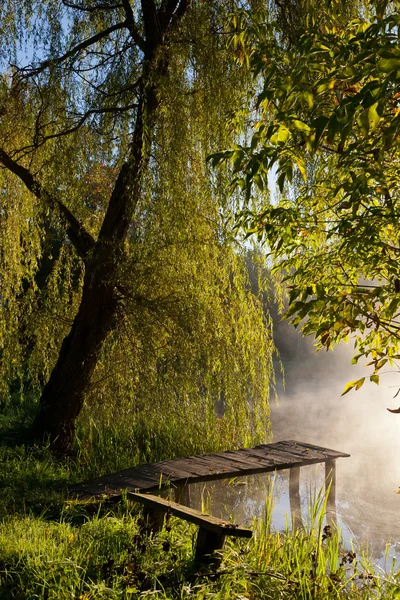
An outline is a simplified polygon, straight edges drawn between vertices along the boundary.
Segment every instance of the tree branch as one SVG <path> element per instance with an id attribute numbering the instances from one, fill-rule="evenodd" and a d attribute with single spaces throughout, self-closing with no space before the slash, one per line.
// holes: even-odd
<path id="1" fill-rule="evenodd" d="M 151 59 L 157 47 L 160 45 L 162 38 L 158 14 L 154 0 L 141 0 L 141 4 L 144 24 L 146 47 L 147 51 L 146 55 L 148 59 Z"/>
<path id="2" fill-rule="evenodd" d="M 43 61 L 37 68 L 29 67 L 17 68 L 18 71 L 23 74 L 21 78 L 26 78 L 37 75 L 44 71 L 46 68 L 60 64 L 77 53 L 91 46 L 115 31 L 125 28 L 127 25 L 126 21 L 114 25 L 85 40 L 72 48 L 62 56 L 56 58 Z"/>
<path id="3" fill-rule="evenodd" d="M 63 5 L 70 8 L 87 12 L 93 12 L 99 10 L 113 10 L 118 8 L 122 8 L 123 4 L 106 5 L 108 4 L 99 4 L 94 6 L 86 7 L 80 4 L 75 4 L 66 0 L 62 0 Z"/>
<path id="4" fill-rule="evenodd" d="M 160 8 L 158 12 L 160 25 L 163 32 L 166 30 L 178 3 L 178 0 L 163 0 L 161 4 Z"/>
<path id="5" fill-rule="evenodd" d="M 189 6 L 190 0 L 180 0 L 180 2 L 177 0 L 163 0 L 159 10 L 159 18 L 162 31 L 165 33 L 170 25 L 175 23 L 184 16 Z"/>
<path id="6" fill-rule="evenodd" d="M 92 236 L 65 205 L 58 199 L 43 189 L 41 185 L 26 168 L 13 160 L 4 150 L 0 148 L 0 162 L 9 170 L 16 175 L 37 198 L 52 206 L 56 206 L 65 219 L 68 225 L 67 234 L 78 253 L 84 261 L 89 253 L 95 245 L 95 241 Z"/>
<path id="7" fill-rule="evenodd" d="M 160 21 L 162 24 L 162 34 L 166 39 L 171 31 L 176 27 L 178 23 L 183 17 L 188 10 L 191 0 L 180 0 L 179 4 L 174 0 L 166 0 L 161 6 L 159 10 L 160 16 Z M 166 7 L 164 12 L 162 15 L 161 13 L 164 3 Z M 175 4 L 176 9 L 172 6 Z"/>
<path id="8" fill-rule="evenodd" d="M 129 0 L 122 0 L 122 5 L 125 11 L 126 19 L 126 25 L 136 45 L 141 49 L 144 54 L 146 54 L 146 42 L 140 34 L 135 23 L 133 11 Z"/>
<path id="9" fill-rule="evenodd" d="M 126 106 L 120 107 L 108 107 L 96 109 L 90 109 L 80 117 L 78 121 L 68 129 L 62 130 L 56 133 L 51 134 L 44 136 L 40 139 L 38 131 L 36 134 L 37 143 L 32 146 L 25 147 L 20 150 L 26 150 L 30 148 L 36 148 L 42 145 L 46 142 L 51 139 L 62 137 L 70 134 L 75 132 L 81 128 L 89 117 L 97 114 L 116 113 L 120 114 L 137 108 L 139 104 L 135 103 Z"/>

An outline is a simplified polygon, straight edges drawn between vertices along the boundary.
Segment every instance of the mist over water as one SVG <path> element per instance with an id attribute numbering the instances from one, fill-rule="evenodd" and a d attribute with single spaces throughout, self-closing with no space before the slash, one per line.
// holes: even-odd
<path id="1" fill-rule="evenodd" d="M 400 495 L 396 493 L 400 487 L 400 415 L 391 414 L 385 408 L 397 408 L 400 404 L 400 396 L 393 398 L 400 384 L 400 373 L 388 373 L 381 376 L 381 382 L 379 386 L 367 380 L 359 391 L 340 396 L 347 382 L 371 374 L 370 367 L 349 364 L 354 353 L 351 346 L 342 345 L 333 351 L 315 353 L 311 340 L 293 339 L 297 346 L 296 355 L 286 362 L 286 390 L 281 390 L 279 406 L 272 406 L 272 428 L 275 442 L 281 439 L 294 439 L 350 453 L 351 457 L 337 460 L 337 508 L 345 537 L 352 537 L 363 543 L 367 541 L 372 554 L 377 558 L 384 552 L 386 542 L 391 542 L 397 551 L 397 542 L 400 538 Z"/>
<path id="2" fill-rule="evenodd" d="M 332 351 L 315 353 L 312 338 L 304 339 L 290 326 L 283 324 L 277 327 L 277 342 L 285 367 L 286 388 L 279 387 L 279 406 L 272 402 L 271 413 L 273 441 L 295 440 L 318 445 L 349 453 L 352 457 L 337 459 L 337 503 L 338 523 L 342 530 L 344 545 L 349 548 L 351 539 L 359 549 L 368 546 L 369 555 L 381 566 L 390 566 L 392 556 L 400 565 L 400 485 L 400 415 L 390 413 L 385 409 L 400 407 L 400 395 L 392 399 L 400 385 L 400 373 L 382 373 L 380 386 L 369 381 L 370 367 L 350 364 L 354 353 L 353 348 L 344 344 Z M 253 516 L 262 517 L 270 475 L 244 478 L 241 485 L 230 485 L 226 482 L 211 482 L 203 495 L 209 503 L 211 513 L 224 518 L 231 516 L 242 522 L 250 523 Z M 286 520 L 291 521 L 288 490 L 288 471 L 281 471 L 275 477 L 275 506 L 272 523 L 276 529 L 284 529 Z M 301 468 L 301 489 L 302 515 L 306 519 L 310 496 L 324 486 L 324 467 L 318 465 Z M 366 381 L 361 389 L 341 396 L 346 383 L 366 375 Z M 389 559 L 385 561 L 386 544 L 390 542 Z M 200 505 L 200 487 L 197 491 L 197 504 Z"/>

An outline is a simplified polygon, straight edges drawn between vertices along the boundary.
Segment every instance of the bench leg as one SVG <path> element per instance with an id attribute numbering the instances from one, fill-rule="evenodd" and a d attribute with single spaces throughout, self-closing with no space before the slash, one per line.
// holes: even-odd
<path id="1" fill-rule="evenodd" d="M 290 469 L 289 480 L 289 496 L 291 513 L 292 525 L 292 530 L 294 531 L 299 528 L 302 524 L 301 512 L 300 493 L 300 467 L 294 467 Z"/>
<path id="2" fill-rule="evenodd" d="M 156 533 L 162 529 L 164 521 L 165 513 L 164 511 L 156 510 L 152 508 L 144 507 L 143 510 L 143 516 L 146 523 L 146 526 L 149 532 Z"/>
<path id="3" fill-rule="evenodd" d="M 201 562 L 214 565 L 215 566 L 219 566 L 222 557 L 217 554 L 213 552 L 223 549 L 226 535 L 222 532 L 217 533 L 200 527 L 198 532 L 195 556 L 195 560 Z"/>

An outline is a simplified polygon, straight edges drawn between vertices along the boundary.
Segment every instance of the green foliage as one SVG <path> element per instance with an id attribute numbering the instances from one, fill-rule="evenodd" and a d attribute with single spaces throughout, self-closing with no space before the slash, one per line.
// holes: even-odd
<path id="1" fill-rule="evenodd" d="M 124 598 L 153 597 L 161 599 L 185 597 L 203 599 L 212 594 L 214 598 L 227 599 L 237 596 L 264 598 L 279 597 L 286 599 L 293 598 L 295 593 L 299 598 L 370 598 L 372 589 L 375 598 L 395 598 L 398 587 L 395 574 L 384 579 L 361 567 L 352 569 L 350 580 L 346 583 L 346 567 L 337 569 L 332 564 L 338 563 L 337 539 L 325 544 L 304 533 L 276 535 L 264 531 L 254 540 L 245 545 L 229 542 L 224 552 L 223 567 L 217 577 L 209 577 L 206 572 L 193 574 L 191 538 L 195 535 L 194 528 L 172 519 L 170 532 L 164 532 L 155 538 L 147 538 L 140 534 L 137 517 L 128 512 L 124 513 L 100 518 L 92 518 L 80 527 L 72 526 L 68 522 L 48 523 L 30 518 L 15 520 L 8 523 L 8 533 L 0 527 L 0 538 L 3 546 L 2 559 L 5 568 L 2 574 L 2 589 L 4 594 L 36 594 L 40 598 Z"/>
<path id="2" fill-rule="evenodd" d="M 229 224 L 236 205 L 227 192 L 230 183 L 227 173 L 212 174 L 204 159 L 216 147 L 230 145 L 236 134 L 226 127 L 226 114 L 239 108 L 253 83 L 231 58 L 224 36 L 214 35 L 226 20 L 228 8 L 222 3 L 194 2 L 188 15 L 167 40 L 168 70 L 162 75 L 152 74 L 149 80 L 157 86 L 159 105 L 149 167 L 143 175 L 143 192 L 137 202 L 118 277 L 119 307 L 116 327 L 106 343 L 94 375 L 83 422 L 90 422 L 94 432 L 124 421 L 123 436 L 135 457 L 138 451 L 143 459 L 157 451 L 162 458 L 183 450 L 178 438 L 187 438 L 189 452 L 265 439 L 269 413 L 268 400 L 274 381 L 272 367 L 272 328 L 260 298 L 251 293 L 246 266 L 246 254 L 231 234 Z M 79 51 L 61 63 L 56 60 L 75 45 L 109 27 L 117 26 L 126 17 L 122 5 L 110 10 L 84 11 L 68 7 L 62 2 L 23 2 L 17 11 L 13 2 L 4 2 L 0 14 L 3 69 L 0 94 L 4 112 L 0 116 L 3 144 L 14 158 L 35 173 L 48 194 L 57 193 L 94 239 L 98 236 L 117 175 L 125 159 L 135 118 L 138 82 L 142 74 L 142 53 L 120 29 L 91 46 L 92 55 Z M 0 230 L 0 391 L 3 404 L 12 397 L 40 396 L 78 309 L 82 291 L 84 268 L 70 242 L 62 215 L 51 203 L 39 202 L 11 173 L 0 171 L 2 191 Z M 23 69 L 16 67 L 27 44 L 33 53 L 32 64 Z M 140 3 L 132 3 L 139 33 L 143 33 Z M 139 451 L 133 437 L 145 440 Z M 42 60 L 50 61 L 48 69 L 39 68 Z"/>
<path id="3" fill-rule="evenodd" d="M 257 98 L 257 115 L 251 145 L 214 157 L 214 163 L 230 161 L 247 199 L 260 194 L 260 181 L 266 186 L 269 172 L 275 173 L 279 192 L 273 202 L 267 201 L 263 209 L 255 211 L 246 206 L 239 216 L 239 223 L 263 240 L 275 262 L 275 268 L 284 271 L 289 289 L 289 307 L 287 316 L 306 333 L 313 333 L 326 349 L 343 340 L 354 339 L 359 356 L 369 356 L 374 370 L 370 380 L 378 384 L 377 373 L 387 362 L 392 365 L 399 357 L 400 274 L 399 269 L 399 153 L 400 130 L 398 85 L 399 81 L 400 49 L 398 43 L 399 16 L 397 3 L 372 2 L 351 19 L 332 15 L 332 11 L 321 11 L 319 19 L 313 14 L 300 25 L 295 42 L 288 48 L 277 24 L 253 19 L 250 12 L 244 22 L 248 52 L 255 75 L 262 89 Z M 359 382 L 352 382 L 346 389 L 361 387 Z"/>
<path id="4" fill-rule="evenodd" d="M 202 599 L 211 596 L 220 600 L 235 597 L 280 598 L 370 598 L 372 589 L 375 598 L 393 598 L 397 587 L 395 574 L 384 581 L 361 568 L 337 568 L 338 558 L 337 538 L 323 544 L 317 537 L 301 533 L 276 535 L 262 529 L 254 540 L 246 544 L 227 542 L 221 571 L 214 578 L 205 572 L 195 571 L 191 562 L 192 544 L 195 528 L 172 518 L 169 532 L 164 531 L 153 539 L 141 534 L 136 515 L 127 510 L 118 513 L 89 519 L 79 527 L 69 524 L 67 515 L 60 523 L 50 523 L 40 519 L 26 518 L 13 519 L 0 528 L 0 542 L 2 549 L 1 593 L 14 597 L 20 592 L 29 597 L 56 599 L 78 598 L 87 600 L 97 598 L 179 598 L 184 597 Z M 346 582 L 346 571 L 351 571 L 350 581 Z M 71 504 L 69 510 L 75 510 Z"/>

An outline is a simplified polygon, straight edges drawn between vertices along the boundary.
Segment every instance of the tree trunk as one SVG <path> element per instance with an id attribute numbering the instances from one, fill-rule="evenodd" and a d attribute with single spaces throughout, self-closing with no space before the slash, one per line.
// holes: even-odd
<path id="1" fill-rule="evenodd" d="M 81 303 L 69 334 L 63 341 L 57 362 L 42 393 L 39 410 L 33 423 L 33 434 L 40 439 L 49 436 L 52 447 L 57 454 L 65 455 L 71 453 L 74 436 L 75 421 L 82 408 L 86 392 L 105 340 L 116 322 L 117 300 L 112 275 L 104 264 L 96 269 L 90 267 L 86 270 Z"/>
<path id="2" fill-rule="evenodd" d="M 85 396 L 104 343 L 108 334 L 115 325 L 118 306 L 118 275 L 125 258 L 124 246 L 128 235 L 134 211 L 141 194 L 143 173 L 149 162 L 151 142 L 157 105 L 156 91 L 153 86 L 143 86 L 139 102 L 130 156 L 122 167 L 114 187 L 98 238 L 85 260 L 85 276 L 81 303 L 69 334 L 63 341 L 57 362 L 42 393 L 39 410 L 33 424 L 33 435 L 37 438 L 49 437 L 53 451 L 60 455 L 71 454 L 74 436 L 75 422 L 84 404 Z"/>
<path id="3" fill-rule="evenodd" d="M 131 225 L 134 212 L 141 195 L 143 174 L 148 167 L 158 101 L 153 75 L 162 76 L 166 74 L 168 65 L 167 53 L 156 52 L 166 39 L 169 26 L 177 23 L 187 11 L 189 0 L 173 0 L 158 10 L 154 1 L 142 0 L 142 6 L 146 37 L 143 49 L 145 57 L 139 91 L 135 126 L 129 155 L 117 178 L 97 241 L 91 240 L 89 244 L 81 246 L 81 255 L 85 263 L 85 276 L 81 303 L 69 334 L 63 341 L 57 362 L 42 393 L 39 410 L 33 424 L 33 433 L 37 438 L 49 437 L 53 450 L 62 455 L 71 453 L 74 436 L 75 422 L 82 408 L 87 390 L 106 338 L 115 325 L 118 311 L 118 275 L 125 258 L 125 245 Z M 129 2 L 123 2 L 131 28 L 134 18 Z M 24 171 L 23 175 L 32 188 L 34 184 Z M 21 178 L 21 168 L 18 164 L 14 169 Z M 78 228 L 78 236 L 83 232 Z"/>

